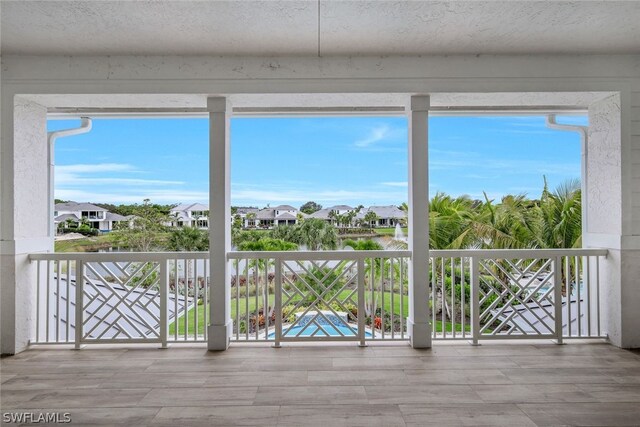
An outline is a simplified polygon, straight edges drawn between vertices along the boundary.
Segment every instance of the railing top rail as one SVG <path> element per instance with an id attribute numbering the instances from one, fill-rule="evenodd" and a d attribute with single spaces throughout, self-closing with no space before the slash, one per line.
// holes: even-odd
<path id="1" fill-rule="evenodd" d="M 411 250 L 393 250 L 351 251 L 339 250 L 337 251 L 232 251 L 227 253 L 227 259 L 266 258 L 289 260 L 339 260 L 377 258 L 411 257 Z M 560 256 L 608 256 L 608 250 L 596 248 L 566 249 L 474 249 L 452 250 L 429 250 L 430 257 L 441 257 L 445 258 L 458 257 L 479 257 L 492 259 L 513 258 L 548 258 Z M 31 261 L 40 260 L 73 260 L 88 261 L 163 261 L 173 259 L 204 259 L 209 257 L 209 251 L 199 252 L 100 252 L 96 253 L 80 252 L 46 253 L 36 253 L 28 255 Z"/>
<path id="2" fill-rule="evenodd" d="M 209 257 L 209 251 L 204 251 L 200 252 L 71 252 L 49 253 L 35 253 L 29 255 L 29 261 L 42 260 L 77 260 L 89 262 L 104 261 L 108 262 L 113 261 L 117 262 L 122 261 L 132 261 L 136 262 L 149 261 L 162 261 L 174 259 L 204 259 Z"/>
<path id="3" fill-rule="evenodd" d="M 386 258 L 411 257 L 411 251 L 405 250 L 386 250 L 356 251 L 339 250 L 335 251 L 233 251 L 226 253 L 229 260 L 235 259 L 258 258 L 269 258 L 283 260 L 354 260 L 370 258 Z"/>
<path id="4" fill-rule="evenodd" d="M 565 248 L 561 249 L 474 249 L 452 250 L 429 250 L 429 257 L 441 257 L 445 258 L 458 257 L 477 257 L 493 259 L 524 258 L 548 258 L 562 256 L 608 256 L 608 250 L 597 248 Z"/>

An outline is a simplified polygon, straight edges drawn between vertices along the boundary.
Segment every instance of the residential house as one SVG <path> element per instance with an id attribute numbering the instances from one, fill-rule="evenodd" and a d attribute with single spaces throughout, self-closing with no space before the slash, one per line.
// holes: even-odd
<path id="1" fill-rule="evenodd" d="M 282 225 L 294 225 L 298 223 L 299 215 L 306 218 L 306 215 L 300 212 L 295 208 L 289 205 L 280 205 L 273 208 L 268 207 L 257 211 L 256 214 L 256 226 L 263 228 L 270 228 Z"/>
<path id="2" fill-rule="evenodd" d="M 322 219 L 335 225 L 336 221 L 334 215 L 342 215 L 351 211 L 355 209 L 347 205 L 336 205 L 328 208 L 324 208 L 309 215 L 310 218 L 315 218 Z"/>
<path id="3" fill-rule="evenodd" d="M 232 223 L 235 216 L 239 216 L 242 221 L 242 228 L 253 228 L 257 226 L 257 213 L 261 210 L 253 207 L 238 207 L 234 215 L 232 215 Z"/>
<path id="4" fill-rule="evenodd" d="M 399 223 L 401 223 L 406 220 L 406 213 L 393 204 L 388 206 L 371 206 L 360 211 L 356 217 L 356 219 L 363 221 L 368 212 L 372 212 L 376 214 L 377 218 L 373 226 L 378 227 L 392 227 Z"/>
<path id="5" fill-rule="evenodd" d="M 170 211 L 170 221 L 167 225 L 175 227 L 195 227 L 205 229 L 209 227 L 209 206 L 199 203 L 193 203 L 191 204 L 180 204 L 174 207 Z"/>
<path id="6" fill-rule="evenodd" d="M 54 209 L 54 222 L 56 229 L 69 222 L 76 224 L 87 222 L 90 227 L 97 229 L 102 232 L 107 232 L 112 231 L 116 223 L 129 220 L 129 218 L 115 213 L 110 212 L 106 209 L 89 203 L 79 203 L 70 201 L 68 202 L 55 204 Z"/>

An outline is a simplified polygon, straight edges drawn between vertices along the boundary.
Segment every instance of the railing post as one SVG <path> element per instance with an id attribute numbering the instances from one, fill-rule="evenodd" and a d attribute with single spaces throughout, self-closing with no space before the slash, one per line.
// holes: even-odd
<path id="1" fill-rule="evenodd" d="M 358 305 L 358 315 L 357 319 L 358 329 L 358 336 L 360 341 L 359 346 L 362 347 L 366 346 L 365 341 L 365 263 L 363 258 L 357 259 L 357 283 Z"/>
<path id="2" fill-rule="evenodd" d="M 160 332 L 161 348 L 165 349 L 168 348 L 168 304 L 169 282 L 169 270 L 168 266 L 169 260 L 168 258 L 161 261 L 160 262 L 159 295 L 160 293 Z"/>
<path id="3" fill-rule="evenodd" d="M 431 348 L 431 328 L 436 326 L 429 324 L 429 297 L 428 293 L 429 271 L 429 249 L 428 186 L 428 118 L 431 98 L 427 95 L 411 96 L 411 103 L 409 117 L 409 134 L 408 155 L 409 177 L 409 211 L 408 215 L 409 225 L 409 235 L 408 242 L 411 255 L 409 278 L 409 315 L 407 321 L 407 327 L 411 342 L 412 348 Z"/>
<path id="4" fill-rule="evenodd" d="M 84 262 L 80 260 L 76 260 L 75 290 L 75 349 L 78 350 L 81 348 L 81 344 L 83 333 L 83 328 L 84 300 L 83 296 L 84 276 Z"/>
<path id="5" fill-rule="evenodd" d="M 282 260 L 276 257 L 275 262 L 275 271 L 274 276 L 275 284 L 274 288 L 275 296 L 275 340 L 274 347 L 279 349 L 281 345 L 282 329 Z"/>
<path id="6" fill-rule="evenodd" d="M 472 339 L 472 345 L 479 345 L 480 331 L 480 296 L 479 287 L 480 282 L 479 271 L 479 260 L 477 256 L 471 256 L 471 317 Z"/>
<path id="7" fill-rule="evenodd" d="M 563 344 L 563 315 L 562 292 L 562 257 L 556 257 L 553 262 L 552 268 L 554 288 L 554 306 L 555 326 L 556 340 L 557 344 Z M 568 328 L 571 328 L 570 318 L 568 320 Z M 568 298 L 568 304 L 570 304 L 570 300 Z"/>

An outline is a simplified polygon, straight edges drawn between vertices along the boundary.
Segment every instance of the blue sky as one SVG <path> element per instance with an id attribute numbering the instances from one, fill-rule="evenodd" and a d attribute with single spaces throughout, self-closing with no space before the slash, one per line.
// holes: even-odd
<path id="1" fill-rule="evenodd" d="M 399 204 L 407 200 L 407 120 L 401 117 L 323 117 L 319 118 L 236 118 L 232 120 L 231 137 L 232 204 L 260 206 L 286 203 L 298 206 L 311 199 L 325 206 L 340 204 Z M 208 121 L 204 119 L 158 119 L 95 119 L 91 133 L 57 140 L 56 149 L 56 197 L 67 200 L 116 203 L 139 203 L 146 197 L 157 203 L 208 202 Z M 580 177 L 580 140 L 577 133 L 546 130 L 543 117 L 432 117 L 429 122 L 430 192 L 442 191 L 454 195 L 466 194 L 480 199 L 484 190 L 492 198 L 498 199 L 505 194 L 525 193 L 532 197 L 539 197 L 545 174 L 552 188 L 565 180 Z M 78 120 L 49 120 L 49 130 L 77 126 Z M 564 118 L 564 122 L 587 124 L 584 117 Z"/>

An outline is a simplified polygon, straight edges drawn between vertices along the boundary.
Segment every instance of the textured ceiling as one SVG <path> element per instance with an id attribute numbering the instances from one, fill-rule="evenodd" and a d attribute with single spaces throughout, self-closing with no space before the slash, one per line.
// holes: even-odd
<path id="1" fill-rule="evenodd" d="M 1 0 L 1 46 L 3 54 L 57 54 L 80 55 L 126 54 L 207 55 L 372 55 L 596 53 L 640 53 L 640 1 L 458 1 L 442 2 L 420 1 L 234 1 L 21 1 Z"/>
<path id="2" fill-rule="evenodd" d="M 183 109 L 205 109 L 207 95 L 185 94 L 45 94 L 19 96 L 54 109 L 66 108 L 79 109 L 138 109 L 142 111 L 153 108 L 172 109 L 176 111 Z M 231 94 L 230 99 L 234 108 L 279 108 L 292 107 L 296 108 L 365 107 L 408 107 L 410 99 L 408 94 L 396 93 L 373 94 L 351 93 L 329 94 L 325 92 L 315 94 Z M 611 96 L 608 92 L 568 92 L 542 93 L 520 92 L 518 93 L 431 93 L 431 103 L 432 107 L 512 107 L 516 109 L 522 108 L 555 106 L 566 107 L 586 107 L 596 100 Z"/>

